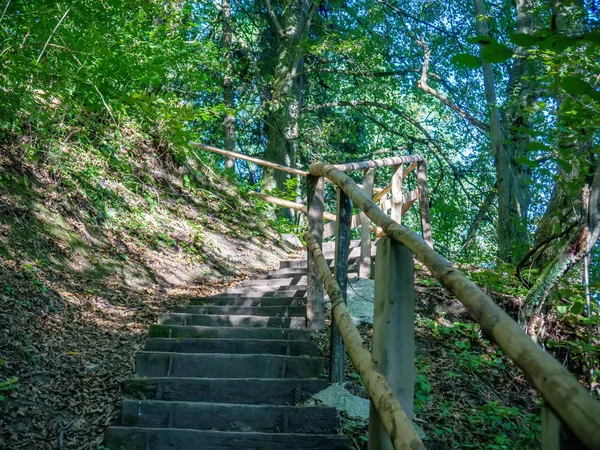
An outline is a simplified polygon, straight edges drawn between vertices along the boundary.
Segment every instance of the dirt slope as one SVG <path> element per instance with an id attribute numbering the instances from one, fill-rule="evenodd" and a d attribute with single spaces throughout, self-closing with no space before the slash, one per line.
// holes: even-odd
<path id="1" fill-rule="evenodd" d="M 236 188 L 210 171 L 192 163 L 176 164 L 167 153 L 155 150 L 148 141 L 134 135 L 127 144 L 106 152 L 102 146 L 75 146 L 58 154 L 32 155 L 25 144 L 0 147 L 0 394 L 7 398 L 0 402 L 0 449 L 88 449 L 97 447 L 106 426 L 115 419 L 121 395 L 120 380 L 133 374 L 133 354 L 140 347 L 148 324 L 156 321 L 156 315 L 189 296 L 216 293 L 237 280 L 269 268 L 291 252 L 263 219 L 261 209 L 244 198 Z"/>

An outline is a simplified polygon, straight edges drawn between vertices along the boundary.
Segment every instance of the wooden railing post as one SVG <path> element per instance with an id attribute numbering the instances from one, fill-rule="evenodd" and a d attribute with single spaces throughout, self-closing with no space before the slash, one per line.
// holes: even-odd
<path id="1" fill-rule="evenodd" d="M 371 220 L 363 213 L 361 213 L 361 246 L 359 264 L 359 278 L 371 278 L 371 247 L 372 243 L 371 236 Z M 375 169 L 371 168 L 364 171 L 363 186 L 363 190 L 367 196 L 372 197 L 375 173 Z"/>
<path id="2" fill-rule="evenodd" d="M 394 173 L 392 179 L 391 202 L 392 206 L 391 211 L 391 218 L 398 223 L 401 224 L 402 217 L 403 201 L 402 185 L 403 179 L 403 173 L 401 164 L 394 167 Z"/>
<path id="3" fill-rule="evenodd" d="M 334 276 L 340 288 L 345 303 L 347 298 L 347 285 L 348 265 L 351 235 L 352 208 L 352 204 L 350 199 L 344 191 L 339 188 L 337 190 L 337 222 L 335 253 L 335 263 Z M 336 323 L 334 317 L 332 317 L 331 330 L 330 374 L 330 381 L 333 383 L 340 383 L 344 381 L 345 375 L 345 350 L 343 340 Z"/>
<path id="4" fill-rule="evenodd" d="M 414 389 L 416 375 L 415 362 L 414 314 L 415 302 L 413 254 L 404 246 L 384 236 L 377 245 L 375 272 L 375 287 L 373 335 L 373 360 L 387 379 L 391 388 L 409 419 L 413 419 Z M 393 450 L 392 443 L 381 423 L 375 407 L 371 403 L 369 429 L 369 450 Z"/>
<path id="5" fill-rule="evenodd" d="M 433 243 L 430 214 L 429 203 L 429 195 L 427 183 L 427 166 L 425 161 L 417 162 L 417 179 L 419 194 L 419 203 L 422 227 L 422 236 L 426 243 L 433 249 Z"/>
<path id="6" fill-rule="evenodd" d="M 547 404 L 542 405 L 542 450 L 584 450 L 588 449 L 561 421 L 552 408 Z"/>
<path id="7" fill-rule="evenodd" d="M 321 277 L 310 252 L 307 252 L 307 313 L 308 327 L 315 330 L 322 330 L 325 326 L 324 292 Z M 307 214 L 308 228 L 320 246 L 322 246 L 324 205 L 324 179 L 309 174 L 307 177 Z"/>

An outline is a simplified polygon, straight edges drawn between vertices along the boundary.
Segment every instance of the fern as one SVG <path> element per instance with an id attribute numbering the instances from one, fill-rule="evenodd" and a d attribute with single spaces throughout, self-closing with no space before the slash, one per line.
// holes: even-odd
<path id="1" fill-rule="evenodd" d="M 1 381 L 0 382 L 0 392 L 4 392 L 14 390 L 18 388 L 19 386 L 17 377 L 12 377 L 5 380 Z M 4 396 L 0 394 L 0 401 L 1 401 L 5 400 L 5 396 Z"/>

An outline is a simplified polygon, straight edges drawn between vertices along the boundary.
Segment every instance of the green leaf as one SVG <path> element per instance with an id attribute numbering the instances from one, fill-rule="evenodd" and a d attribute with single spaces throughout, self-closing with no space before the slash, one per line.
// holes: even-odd
<path id="1" fill-rule="evenodd" d="M 526 47 L 532 46 L 537 43 L 539 39 L 535 36 L 528 34 L 518 33 L 510 36 L 510 41 L 519 46 Z"/>
<path id="2" fill-rule="evenodd" d="M 493 43 L 485 46 L 482 48 L 481 55 L 483 60 L 490 63 L 500 63 L 512 58 L 513 54 L 513 50 L 505 45 L 497 43 Z"/>
<path id="3" fill-rule="evenodd" d="M 457 54 L 452 59 L 452 63 L 458 66 L 463 68 L 470 69 L 479 68 L 481 65 L 480 59 L 478 57 L 468 54 Z"/>
<path id="4" fill-rule="evenodd" d="M 556 308 L 558 312 L 559 313 L 565 315 L 567 311 L 567 306 L 561 305 L 560 306 L 556 306 L 558 307 Z"/>
<path id="5" fill-rule="evenodd" d="M 559 234 L 562 230 L 561 225 L 560 223 L 555 223 L 553 229 L 553 234 Z"/>
<path id="6" fill-rule="evenodd" d="M 485 45 L 495 43 L 497 43 L 494 39 L 488 36 L 475 36 L 467 38 L 467 42 L 471 44 L 481 45 Z"/>
<path id="7" fill-rule="evenodd" d="M 589 83 L 582 79 L 578 77 L 566 77 L 562 79 L 561 85 L 564 91 L 570 94 L 575 95 L 582 95 L 589 94 L 593 92 L 593 88 Z"/>
<path id="8" fill-rule="evenodd" d="M 528 144 L 528 149 L 534 151 L 548 151 L 550 150 L 546 145 L 542 143 L 537 141 L 533 141 Z"/>
<path id="9" fill-rule="evenodd" d="M 584 311 L 584 307 L 583 303 L 577 302 L 573 304 L 570 309 L 570 312 L 576 315 L 580 315 Z"/>
<path id="10" fill-rule="evenodd" d="M 566 172 L 570 173 L 573 169 L 573 166 L 567 161 L 563 159 L 558 158 L 554 158 L 555 162 Z"/>
<path id="11" fill-rule="evenodd" d="M 526 157 L 518 157 L 514 159 L 517 164 L 522 164 L 527 165 L 531 167 L 537 167 L 541 164 L 537 161 L 533 161 Z"/>

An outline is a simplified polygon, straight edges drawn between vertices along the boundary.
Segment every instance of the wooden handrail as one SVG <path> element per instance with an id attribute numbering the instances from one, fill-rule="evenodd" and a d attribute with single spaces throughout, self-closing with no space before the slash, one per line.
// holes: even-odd
<path id="1" fill-rule="evenodd" d="M 352 363 L 357 370 L 389 436 L 393 443 L 396 450 L 404 449 L 411 450 L 426 449 L 388 383 L 385 377 L 373 363 L 371 353 L 365 349 L 363 340 L 347 309 L 339 286 L 331 272 L 318 243 L 312 234 L 308 231 L 303 234 L 307 246 L 313 257 L 326 290 L 332 302 L 332 312 Z"/>
<path id="2" fill-rule="evenodd" d="M 297 210 L 302 212 L 307 213 L 307 207 L 304 205 L 262 193 L 253 191 L 249 191 L 249 195 L 259 198 L 264 201 L 269 202 L 282 207 Z M 328 220 L 335 221 L 336 219 L 336 215 L 328 212 L 324 212 L 323 217 Z"/>
<path id="3" fill-rule="evenodd" d="M 404 164 L 424 161 L 424 157 L 421 155 L 407 155 L 405 156 L 393 157 L 370 161 L 347 163 L 333 165 L 338 169 L 344 172 L 360 170 L 371 168 L 383 167 Z"/>
<path id="4" fill-rule="evenodd" d="M 389 183 L 386 187 L 382 189 L 373 197 L 373 201 L 376 203 L 382 198 L 390 192 L 391 192 L 392 188 L 392 183 Z M 403 171 L 402 177 L 405 178 L 417 167 L 417 163 L 416 162 L 411 164 L 408 168 Z"/>
<path id="5" fill-rule="evenodd" d="M 522 330 L 518 324 L 460 271 L 452 266 L 446 259 L 436 252 L 415 232 L 395 222 L 378 208 L 371 198 L 365 195 L 351 178 L 333 165 L 322 163 L 315 163 L 310 166 L 310 172 L 313 176 L 328 178 L 344 191 L 351 199 L 354 205 L 362 211 L 392 239 L 405 245 L 431 271 L 432 275 L 464 305 L 474 319 L 481 325 L 483 332 L 493 340 L 524 372 L 561 419 L 580 440 L 592 449 L 600 449 L 600 402 L 594 400 L 573 375 L 547 352 L 543 350 Z"/>
<path id="6" fill-rule="evenodd" d="M 236 159 L 240 159 L 251 162 L 258 165 L 275 169 L 302 176 L 307 176 L 309 172 L 281 165 L 257 158 L 248 156 L 241 153 L 233 152 L 203 144 L 194 142 L 190 142 L 190 145 L 212 152 Z M 383 189 L 379 188 L 373 188 L 374 192 L 378 193 Z M 331 183 L 328 179 L 327 182 Z"/>
<path id="7" fill-rule="evenodd" d="M 308 175 L 308 172 L 292 168 L 267 161 L 252 157 L 236 152 L 232 152 L 195 142 L 191 142 L 190 145 L 199 148 L 233 158 L 245 160 L 259 165 L 283 171 L 297 175 L 304 176 Z"/>

